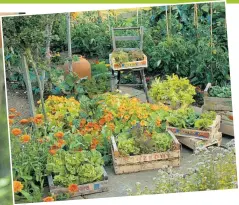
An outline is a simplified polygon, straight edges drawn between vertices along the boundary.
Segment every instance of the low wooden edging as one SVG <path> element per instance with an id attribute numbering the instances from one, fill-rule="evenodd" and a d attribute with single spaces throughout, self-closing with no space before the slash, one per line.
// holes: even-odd
<path id="1" fill-rule="evenodd" d="M 168 167 L 170 166 L 175 167 L 180 165 L 180 157 L 181 145 L 178 141 L 177 139 L 172 132 L 168 131 L 169 133 L 173 138 L 173 147 L 171 151 L 164 152 L 158 153 L 146 154 L 131 156 L 120 156 L 114 136 L 111 137 L 112 143 L 112 151 L 113 163 L 114 169 L 116 174 L 131 173 L 139 172 L 141 171 L 158 169 Z"/>
<path id="2" fill-rule="evenodd" d="M 179 142 L 188 147 L 194 151 L 209 147 L 209 146 L 216 145 L 221 146 L 222 138 L 222 134 L 221 132 L 217 132 L 214 139 L 208 140 L 207 141 L 198 139 L 191 137 L 177 137 L 179 141 Z"/>
<path id="3" fill-rule="evenodd" d="M 194 129 L 188 129 L 172 127 L 173 126 L 167 126 L 167 130 L 173 132 L 176 137 L 180 136 L 181 137 L 192 137 L 197 139 L 206 140 L 212 140 L 215 138 L 215 134 L 217 133 L 220 128 L 221 115 L 217 115 L 215 120 L 214 120 L 212 125 L 209 127 L 207 131 L 198 130 Z"/>
<path id="4" fill-rule="evenodd" d="M 88 183 L 89 184 L 78 185 L 79 191 L 72 196 L 73 197 L 85 195 L 97 193 L 101 192 L 108 191 L 108 176 L 104 168 L 104 173 L 103 180 L 98 182 Z M 68 188 L 59 186 L 55 186 L 53 182 L 53 178 L 51 174 L 49 177 L 48 175 L 48 180 L 49 188 L 51 193 L 56 195 L 58 194 L 69 193 Z"/>
<path id="5" fill-rule="evenodd" d="M 208 90 L 212 87 L 211 83 L 208 83 L 204 91 L 204 102 L 203 109 L 207 110 L 216 111 L 232 111 L 232 99 L 230 98 L 209 97 Z"/>

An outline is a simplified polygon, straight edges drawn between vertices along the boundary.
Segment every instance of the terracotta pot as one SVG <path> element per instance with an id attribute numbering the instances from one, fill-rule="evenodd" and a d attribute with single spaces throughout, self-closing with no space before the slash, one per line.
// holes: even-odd
<path id="1" fill-rule="evenodd" d="M 79 59 L 79 61 L 73 62 L 72 61 L 72 66 L 73 72 L 77 73 L 77 75 L 81 78 L 88 77 L 88 79 L 91 79 L 91 65 L 84 57 L 80 56 Z M 64 70 L 65 68 L 66 73 L 69 73 L 68 67 L 68 63 L 64 65 Z"/>

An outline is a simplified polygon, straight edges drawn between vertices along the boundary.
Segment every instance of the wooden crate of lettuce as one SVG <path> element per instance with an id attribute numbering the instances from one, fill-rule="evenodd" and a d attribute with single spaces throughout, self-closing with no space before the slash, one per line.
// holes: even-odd
<path id="1" fill-rule="evenodd" d="M 180 165 L 180 154 L 181 146 L 177 139 L 172 132 L 168 131 L 163 133 L 155 133 L 151 136 L 151 140 L 145 142 L 149 144 L 153 143 L 149 146 L 147 151 L 143 152 L 140 147 L 136 146 L 137 142 L 134 139 L 130 137 L 131 134 L 122 133 L 116 137 L 112 136 L 111 138 L 112 142 L 112 151 L 113 163 L 114 169 L 116 174 L 133 173 L 147 170 L 151 170 L 163 168 L 171 166 L 172 167 L 176 167 Z"/>
<path id="2" fill-rule="evenodd" d="M 231 111 L 232 113 L 232 107 L 231 90 L 230 85 L 224 86 L 223 87 L 217 86 L 212 86 L 212 84 L 210 83 L 208 83 L 204 91 L 204 101 L 203 110 L 222 111 Z"/>
<path id="3" fill-rule="evenodd" d="M 70 197 L 74 197 L 79 196 L 101 192 L 108 191 L 108 176 L 103 166 L 103 160 L 101 155 L 98 151 L 94 150 L 88 151 L 84 150 L 80 152 L 69 152 L 62 150 L 54 155 L 48 158 L 47 168 L 48 176 L 48 182 L 51 193 L 55 195 L 66 194 Z M 75 189 L 71 191 L 71 185 Z"/>
<path id="4" fill-rule="evenodd" d="M 229 135 L 234 136 L 233 118 L 232 105 L 231 93 L 231 89 L 230 85 L 219 87 L 221 86 L 212 86 L 211 83 L 208 83 L 206 88 L 204 91 L 204 104 L 202 109 L 203 111 L 212 110 L 216 111 L 221 117 L 221 126 L 220 131 L 225 134 Z"/>
<path id="5" fill-rule="evenodd" d="M 110 65 L 113 70 L 136 69 L 134 68 L 147 68 L 148 64 L 147 60 L 147 56 L 139 49 L 135 49 L 130 51 L 125 51 L 121 49 L 117 49 L 119 50 L 116 50 L 112 53 L 109 56 Z"/>
<path id="6" fill-rule="evenodd" d="M 171 112 L 167 119 L 168 124 L 167 129 L 174 133 L 175 135 L 181 143 L 186 145 L 187 141 L 186 138 L 191 138 L 203 141 L 205 141 L 210 144 L 211 143 L 217 141 L 217 139 L 221 137 L 220 136 L 219 132 L 220 126 L 221 116 L 216 114 L 216 112 L 212 111 L 205 112 L 200 114 L 195 112 L 193 108 L 189 107 L 184 109 L 175 110 Z"/>

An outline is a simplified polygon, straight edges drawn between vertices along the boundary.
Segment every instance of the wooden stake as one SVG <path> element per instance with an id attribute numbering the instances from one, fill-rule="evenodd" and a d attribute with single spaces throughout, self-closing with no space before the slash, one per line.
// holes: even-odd
<path id="1" fill-rule="evenodd" d="M 212 30 L 213 23 L 212 23 L 213 9 L 213 5 L 214 4 L 210 3 L 210 7 L 211 19 L 210 18 L 211 22 L 210 30 L 210 34 L 211 48 L 213 45 L 213 36 L 212 32 L 213 28 Z"/>
<path id="2" fill-rule="evenodd" d="M 33 118 L 35 115 L 35 109 L 34 100 L 33 96 L 31 83 L 29 73 L 29 71 L 25 55 L 23 55 L 21 56 L 22 66 L 21 65 L 23 73 L 25 84 L 26 84 L 28 99 L 30 107 L 30 113 Z"/>
<path id="3" fill-rule="evenodd" d="M 168 10 L 166 5 L 165 15 L 166 13 L 166 25 L 167 33 L 167 37 L 169 37 L 169 31 L 168 18 L 167 10 Z"/>
<path id="4" fill-rule="evenodd" d="M 138 15 L 139 17 L 138 11 L 138 7 L 137 10 L 137 27 L 139 22 L 138 21 Z"/>
<path id="5" fill-rule="evenodd" d="M 70 22 L 70 13 L 68 13 L 66 14 L 67 28 L 67 34 L 68 50 L 68 54 L 69 62 L 68 60 L 69 71 L 72 72 L 72 56 L 71 41 L 71 37 Z"/>

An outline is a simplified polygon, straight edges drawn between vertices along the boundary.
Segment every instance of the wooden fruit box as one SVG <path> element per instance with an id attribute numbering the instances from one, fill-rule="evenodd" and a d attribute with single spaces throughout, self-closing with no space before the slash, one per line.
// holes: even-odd
<path id="1" fill-rule="evenodd" d="M 120 156 L 114 136 L 111 137 L 112 143 L 112 151 L 113 163 L 114 169 L 116 174 L 133 173 L 147 170 L 151 170 L 163 168 L 171 166 L 176 167 L 180 165 L 180 157 L 181 145 L 176 138 L 173 133 L 169 131 L 169 134 L 172 136 L 173 140 L 173 146 L 172 150 L 165 152 L 148 154 L 144 154 L 132 156 Z"/>
<path id="2" fill-rule="evenodd" d="M 220 112 L 216 112 L 221 115 L 222 118 L 221 123 L 220 129 L 219 131 L 227 135 L 234 136 L 234 131 L 233 116 L 233 112 L 226 111 L 222 111 Z"/>
<path id="3" fill-rule="evenodd" d="M 211 87 L 212 87 L 211 83 L 208 83 L 204 91 L 204 101 L 203 110 L 216 111 L 232 111 L 232 99 L 230 98 L 224 98 L 214 97 L 210 97 L 208 92 Z"/>
<path id="4" fill-rule="evenodd" d="M 148 67 L 147 57 L 148 56 L 144 55 L 144 59 L 140 61 L 136 61 L 123 63 L 115 63 L 112 58 L 112 53 L 111 55 L 110 53 L 109 58 L 110 65 L 113 70 L 117 70 L 132 69 L 142 68 L 145 67 L 145 68 Z"/>
<path id="5" fill-rule="evenodd" d="M 172 132 L 177 138 L 178 136 L 185 137 L 192 137 L 196 139 L 207 140 L 213 140 L 215 136 L 215 132 L 216 134 L 220 128 L 221 115 L 217 115 L 215 121 L 214 119 L 213 123 L 206 131 L 193 129 L 179 128 L 174 127 L 170 126 L 167 126 L 167 130 Z"/>
<path id="6" fill-rule="evenodd" d="M 108 191 L 108 176 L 104 168 L 102 167 L 104 169 L 104 173 L 103 180 L 101 181 L 89 183 L 88 184 L 78 185 L 79 191 L 72 196 L 73 197 L 85 195 L 97 193 L 101 192 Z M 50 190 L 50 193 L 57 195 L 58 194 L 68 193 L 68 187 L 55 186 L 53 182 L 53 178 L 51 174 L 49 177 L 48 175 L 48 182 Z"/>
<path id="7" fill-rule="evenodd" d="M 210 146 L 217 144 L 215 145 L 221 146 L 222 138 L 222 134 L 221 132 L 217 132 L 215 135 L 215 138 L 211 140 L 206 140 L 208 141 L 198 139 L 191 137 L 177 137 L 180 143 L 190 148 L 194 151 L 209 147 Z"/>

